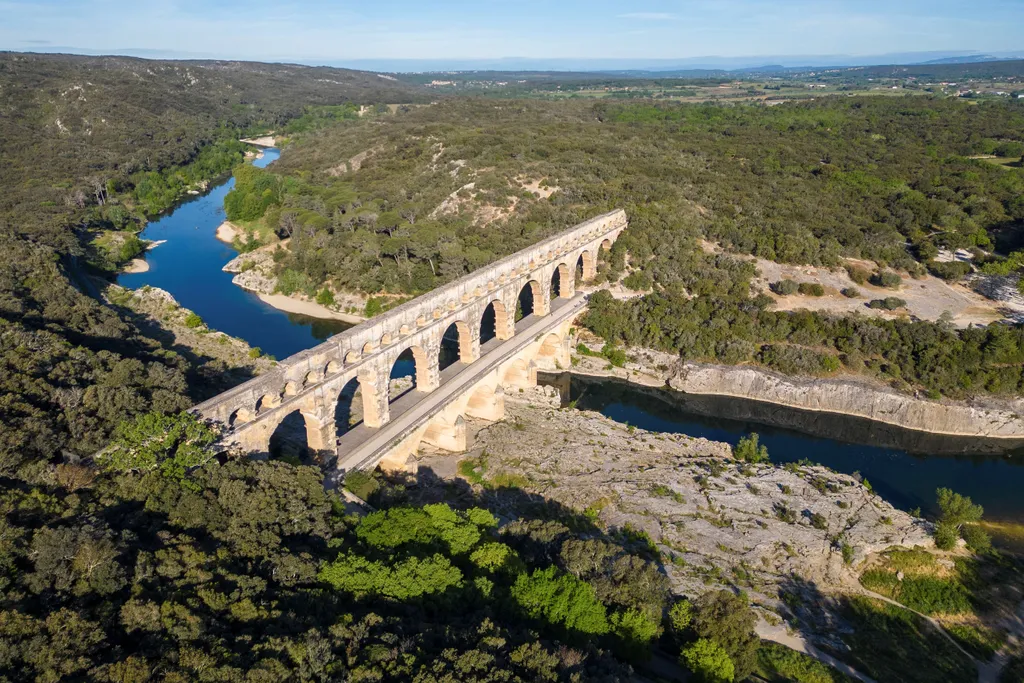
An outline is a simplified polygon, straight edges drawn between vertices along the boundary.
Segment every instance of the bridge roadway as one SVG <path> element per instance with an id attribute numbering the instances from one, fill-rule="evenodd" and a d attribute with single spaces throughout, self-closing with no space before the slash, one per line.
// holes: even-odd
<path id="1" fill-rule="evenodd" d="M 552 329 L 578 315 L 587 307 L 588 295 L 578 294 L 571 299 L 552 299 L 550 312 L 543 316 L 530 315 L 515 323 L 515 335 L 507 340 L 492 339 L 482 345 L 480 358 L 471 364 L 455 363 L 441 372 L 439 388 L 428 393 L 410 390 L 390 404 L 391 420 L 379 429 L 360 424 L 337 439 L 338 466 L 337 475 L 355 469 L 372 468 L 393 448 L 409 434 L 432 418 L 457 396 L 470 388 L 502 363 Z"/>

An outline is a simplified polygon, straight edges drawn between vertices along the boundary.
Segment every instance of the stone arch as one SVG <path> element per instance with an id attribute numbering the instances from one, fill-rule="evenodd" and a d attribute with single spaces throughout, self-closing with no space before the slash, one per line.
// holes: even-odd
<path id="1" fill-rule="evenodd" d="M 294 396 L 298 394 L 301 387 L 299 383 L 295 381 L 290 381 L 286 383 L 284 390 L 284 396 Z"/>
<path id="2" fill-rule="evenodd" d="M 502 301 L 495 299 L 488 304 L 481 316 L 480 327 L 480 339 L 481 345 L 494 338 L 503 339 L 507 338 L 508 320 L 507 309 Z"/>
<path id="3" fill-rule="evenodd" d="M 294 458 L 304 463 L 310 462 L 311 450 L 308 436 L 309 430 L 306 416 L 297 408 L 283 417 L 277 424 L 270 436 L 268 444 L 268 450 L 271 458 L 281 459 L 285 458 L 290 459 Z"/>
<path id="4" fill-rule="evenodd" d="M 516 321 L 534 313 L 544 310 L 541 299 L 542 295 L 542 289 L 539 283 L 535 280 L 529 280 L 523 287 L 518 294 L 517 308 L 515 317 Z"/>
<path id="5" fill-rule="evenodd" d="M 524 359 L 516 359 L 507 369 L 504 374 L 503 383 L 517 387 L 527 387 L 534 386 L 535 382 L 533 381 L 534 375 L 530 366 Z"/>
<path id="6" fill-rule="evenodd" d="M 574 279 L 568 265 L 563 262 L 558 264 L 552 273 L 551 280 L 551 298 L 571 298 L 574 294 Z"/>
<path id="7" fill-rule="evenodd" d="M 341 372 L 343 366 L 340 362 L 332 360 L 327 365 L 324 372 L 324 376 L 328 376 L 336 374 Z"/>
<path id="8" fill-rule="evenodd" d="M 380 340 L 380 347 L 384 347 L 390 345 L 393 340 L 392 334 L 385 332 L 382 336 Z"/>
<path id="9" fill-rule="evenodd" d="M 279 406 L 281 403 L 281 397 L 279 394 L 271 393 L 267 393 L 258 400 L 256 404 L 256 413 L 258 414 Z"/>
<path id="10" fill-rule="evenodd" d="M 601 243 L 600 247 L 602 251 L 610 251 L 612 247 L 612 243 L 611 239 L 606 238 Z"/>
<path id="11" fill-rule="evenodd" d="M 318 383 L 321 378 L 319 371 L 313 370 L 308 372 L 304 380 L 304 386 L 309 386 Z"/>
<path id="12" fill-rule="evenodd" d="M 489 421 L 497 421 L 503 419 L 505 414 L 504 391 L 500 384 L 494 388 L 487 383 L 476 388 L 467 401 L 465 411 L 468 416 Z"/>
<path id="13" fill-rule="evenodd" d="M 426 352 L 421 346 L 413 345 L 402 351 L 397 357 L 390 370 L 388 388 L 388 401 L 392 402 L 409 391 L 414 390 L 424 391 L 429 390 L 431 384 L 429 374 L 429 360 Z M 405 362 L 411 360 L 413 365 L 411 374 L 413 381 L 411 387 L 400 389 L 392 395 L 391 381 L 409 376 L 409 366 Z"/>
<path id="14" fill-rule="evenodd" d="M 362 355 L 367 355 L 373 352 L 375 348 L 374 342 L 366 342 L 363 347 L 362 351 Z"/>
<path id="15" fill-rule="evenodd" d="M 549 333 L 544 339 L 538 351 L 538 359 L 557 359 L 560 354 L 563 340 L 557 333 Z"/>
<path id="16" fill-rule="evenodd" d="M 361 357 L 360 353 L 354 350 L 350 350 L 345 354 L 344 361 L 346 365 L 355 363 L 359 361 Z"/>
<path id="17" fill-rule="evenodd" d="M 443 370 L 457 362 L 467 364 L 473 362 L 473 343 L 471 329 L 466 322 L 459 320 L 448 326 L 443 335 L 439 347 L 439 370 Z"/>
<path id="18" fill-rule="evenodd" d="M 255 413 L 247 408 L 241 407 L 232 412 L 228 419 L 228 423 L 229 427 L 235 427 L 235 426 L 247 423 L 255 419 Z"/>
<path id="19" fill-rule="evenodd" d="M 364 394 L 359 377 L 354 377 L 348 381 L 339 393 L 334 412 L 335 429 L 338 436 L 342 435 L 363 422 L 366 410 L 363 400 Z"/>

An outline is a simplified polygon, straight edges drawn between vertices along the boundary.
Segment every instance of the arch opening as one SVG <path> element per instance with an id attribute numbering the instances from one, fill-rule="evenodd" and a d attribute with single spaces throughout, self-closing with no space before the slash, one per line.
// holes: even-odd
<path id="1" fill-rule="evenodd" d="M 557 334 L 551 333 L 544 339 L 538 352 L 538 357 L 542 359 L 552 359 L 557 358 L 561 346 L 562 340 Z"/>
<path id="2" fill-rule="evenodd" d="M 233 427 L 239 425 L 247 423 L 253 420 L 255 416 L 253 412 L 246 408 L 239 408 L 232 412 L 228 420 L 229 427 Z"/>
<path id="3" fill-rule="evenodd" d="M 349 431 L 363 422 L 364 408 L 362 400 L 363 396 L 360 380 L 356 377 L 348 381 L 339 394 L 338 400 L 335 409 L 334 417 L 336 433 L 339 436 Z"/>
<path id="4" fill-rule="evenodd" d="M 450 325 L 443 334 L 439 350 L 439 370 L 442 371 L 456 363 L 468 363 L 472 361 L 471 354 L 471 343 L 469 326 L 460 320 Z"/>
<path id="5" fill-rule="evenodd" d="M 295 410 L 290 413 L 278 424 L 269 440 L 269 452 L 271 459 L 282 460 L 296 464 L 311 464 L 313 460 L 311 450 L 309 446 L 305 419 L 299 410 Z"/>
<path id="6" fill-rule="evenodd" d="M 483 344 L 495 338 L 501 338 L 507 329 L 507 314 L 505 305 L 500 300 L 493 300 L 488 305 L 481 316 L 480 339 L 480 343 Z"/>
<path id="7" fill-rule="evenodd" d="M 530 280 L 521 290 L 518 297 L 515 320 L 517 322 L 530 315 L 541 308 L 540 301 L 541 289 L 539 283 L 534 280 Z"/>
<path id="8" fill-rule="evenodd" d="M 560 298 L 570 298 L 573 292 L 573 284 L 569 268 L 566 264 L 561 263 L 554 269 L 551 279 L 550 295 L 551 299 Z"/>
<path id="9" fill-rule="evenodd" d="M 399 355 L 393 365 L 389 376 L 388 395 L 388 401 L 392 402 L 409 392 L 426 386 L 427 361 L 426 354 L 420 346 L 414 346 L 406 349 Z"/>

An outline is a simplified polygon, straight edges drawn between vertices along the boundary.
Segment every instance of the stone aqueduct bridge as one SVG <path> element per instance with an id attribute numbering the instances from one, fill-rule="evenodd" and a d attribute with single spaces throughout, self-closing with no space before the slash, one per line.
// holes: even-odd
<path id="1" fill-rule="evenodd" d="M 264 456 L 270 452 L 271 438 L 284 419 L 298 412 L 304 421 L 307 448 L 329 457 L 337 452 L 339 470 L 374 467 L 400 468 L 423 442 L 451 451 L 466 450 L 465 416 L 496 421 L 504 416 L 504 388 L 535 385 L 537 369 L 569 367 L 569 331 L 573 321 L 585 307 L 585 298 L 575 291 L 576 270 L 581 267 L 583 282 L 594 278 L 599 249 L 608 249 L 628 224 L 624 211 L 617 210 L 590 220 L 338 334 L 319 345 L 279 362 L 272 370 L 197 406 L 194 410 L 203 417 L 223 424 L 223 448 Z M 397 359 L 411 351 L 415 362 L 415 390 L 393 399 L 389 395 L 391 371 Z M 351 399 L 356 381 L 363 422 L 339 435 L 337 415 L 340 400 Z M 458 361 L 442 371 L 440 358 L 445 334 L 452 342 L 457 330 Z M 517 323 L 514 319 L 520 296 L 534 310 Z"/>

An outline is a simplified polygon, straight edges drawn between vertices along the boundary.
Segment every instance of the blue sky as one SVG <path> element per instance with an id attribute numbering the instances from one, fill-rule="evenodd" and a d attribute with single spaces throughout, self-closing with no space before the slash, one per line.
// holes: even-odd
<path id="1" fill-rule="evenodd" d="M 926 51 L 1024 51 L 1024 0 L 716 0 L 473 0 L 364 0 L 358 2 L 239 0 L 0 0 L 0 50 L 50 50 L 63 48 L 110 53 L 145 50 L 153 56 L 212 57 L 340 63 L 357 60 L 543 58 L 670 59 L 705 56 L 864 55 Z"/>

